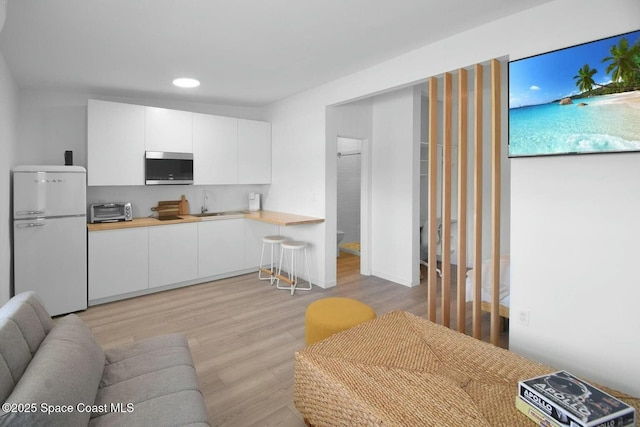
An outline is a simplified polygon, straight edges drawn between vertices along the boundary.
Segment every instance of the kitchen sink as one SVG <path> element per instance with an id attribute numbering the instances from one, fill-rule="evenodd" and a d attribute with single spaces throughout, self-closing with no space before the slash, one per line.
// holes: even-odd
<path id="1" fill-rule="evenodd" d="M 204 219 L 225 216 L 240 216 L 250 212 L 247 210 L 239 210 L 235 211 L 213 212 L 198 213 L 190 215 L 192 216 Z"/>
<path id="2" fill-rule="evenodd" d="M 204 213 L 196 214 L 191 214 L 191 216 L 198 217 L 202 218 L 205 217 L 222 216 L 226 214 L 225 212 L 208 212 Z"/>

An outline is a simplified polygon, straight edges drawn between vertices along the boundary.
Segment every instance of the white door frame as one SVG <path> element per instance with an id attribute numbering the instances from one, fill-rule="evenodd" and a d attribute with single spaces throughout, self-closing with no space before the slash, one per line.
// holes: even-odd
<path id="1" fill-rule="evenodd" d="M 370 140 L 366 138 L 361 140 L 361 196 L 360 200 L 361 206 L 361 249 L 360 272 L 363 275 L 371 275 L 372 234 L 371 208 L 372 180 L 372 161 Z"/>

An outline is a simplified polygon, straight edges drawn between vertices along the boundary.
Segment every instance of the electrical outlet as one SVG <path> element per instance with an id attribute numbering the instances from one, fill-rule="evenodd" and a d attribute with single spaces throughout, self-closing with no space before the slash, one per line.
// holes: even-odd
<path id="1" fill-rule="evenodd" d="M 523 309 L 519 311 L 519 318 L 520 324 L 524 326 L 528 326 L 529 324 L 529 314 L 530 316 L 529 310 Z"/>

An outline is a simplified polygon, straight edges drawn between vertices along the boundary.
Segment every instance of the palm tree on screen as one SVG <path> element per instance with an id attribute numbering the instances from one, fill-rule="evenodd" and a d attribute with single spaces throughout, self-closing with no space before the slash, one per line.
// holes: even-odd
<path id="1" fill-rule="evenodd" d="M 610 56 L 603 58 L 602 63 L 609 62 L 605 73 L 611 73 L 612 81 L 622 83 L 627 86 L 631 86 L 640 72 L 640 64 L 637 63 L 637 59 L 640 53 L 640 39 L 630 46 L 626 37 L 622 37 L 617 45 L 613 45 L 610 49 Z"/>
<path id="2" fill-rule="evenodd" d="M 578 70 L 578 74 L 573 77 L 576 81 L 576 85 L 582 93 L 586 92 L 591 91 L 596 84 L 593 78 L 594 74 L 596 74 L 598 70 L 590 68 L 587 63 L 583 67 Z"/>

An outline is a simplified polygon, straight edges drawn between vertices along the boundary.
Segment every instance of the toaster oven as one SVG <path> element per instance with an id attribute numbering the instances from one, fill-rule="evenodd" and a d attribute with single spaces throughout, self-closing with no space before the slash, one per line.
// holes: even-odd
<path id="1" fill-rule="evenodd" d="M 90 222 L 93 223 L 116 222 L 121 221 L 128 221 L 132 220 L 132 206 L 130 202 L 125 203 L 115 203 L 93 204 L 90 207 Z"/>

